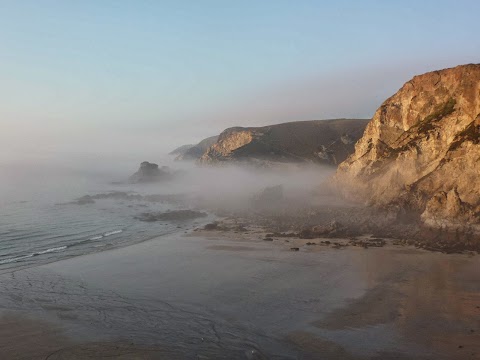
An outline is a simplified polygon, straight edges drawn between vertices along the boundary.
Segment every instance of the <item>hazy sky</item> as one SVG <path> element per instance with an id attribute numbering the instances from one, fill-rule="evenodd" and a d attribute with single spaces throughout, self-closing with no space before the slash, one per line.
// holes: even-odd
<path id="1" fill-rule="evenodd" d="M 227 126 L 266 124 L 294 120 L 340 117 L 370 117 L 381 102 L 415 74 L 465 63 L 480 62 L 479 17 L 480 1 L 406 1 L 280 1 L 210 1 L 204 0 L 146 1 L 0 0 L 0 160 L 71 155 L 76 153 L 135 156 L 154 156 L 172 147 L 218 133 Z"/>

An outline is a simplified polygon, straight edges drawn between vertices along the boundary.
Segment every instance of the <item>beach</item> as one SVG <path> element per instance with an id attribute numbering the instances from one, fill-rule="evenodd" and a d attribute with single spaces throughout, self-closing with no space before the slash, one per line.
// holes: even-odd
<path id="1" fill-rule="evenodd" d="M 0 360 L 480 360 L 480 52 L 477 27 L 480 1 L 431 2 L 327 1 L 0 1 L 0 95 L 0 331 Z"/>
<path id="2" fill-rule="evenodd" d="M 0 278 L 1 293 L 0 352 L 5 359 L 372 359 L 480 359 L 480 258 L 472 255 L 435 253 L 409 247 L 387 244 L 380 248 L 310 246 L 293 239 L 299 251 L 291 251 L 292 245 L 288 239 L 263 240 L 265 235 L 258 229 L 248 229 L 244 233 L 209 231 L 170 234 L 134 245 L 86 255 L 2 274 Z"/>

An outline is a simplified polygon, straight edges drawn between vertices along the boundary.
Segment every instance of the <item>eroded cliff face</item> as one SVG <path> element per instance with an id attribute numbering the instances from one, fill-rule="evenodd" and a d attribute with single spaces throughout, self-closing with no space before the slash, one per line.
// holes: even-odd
<path id="1" fill-rule="evenodd" d="M 262 127 L 236 127 L 225 130 L 219 137 L 217 142 L 212 145 L 201 157 L 200 162 L 208 164 L 235 161 L 241 161 L 260 166 L 267 166 L 277 163 L 313 162 L 322 164 L 337 165 L 353 152 L 355 141 L 359 139 L 368 121 L 363 119 L 335 119 L 333 120 L 319 120 L 292 122 Z"/>
<path id="2" fill-rule="evenodd" d="M 210 146 L 200 159 L 203 162 L 210 162 L 230 159 L 231 155 L 238 149 L 245 145 L 251 143 L 254 138 L 261 136 L 261 134 L 252 129 L 231 128 L 221 133 L 221 134 L 216 142 Z"/>
<path id="3" fill-rule="evenodd" d="M 355 146 L 355 152 L 339 166 L 335 179 L 336 186 L 345 197 L 378 206 L 395 205 L 407 210 L 417 212 L 425 224 L 436 227 L 480 224 L 480 64 L 470 64 L 424 74 L 415 77 L 404 85 L 398 92 L 383 103 L 367 126 L 363 136 Z"/>

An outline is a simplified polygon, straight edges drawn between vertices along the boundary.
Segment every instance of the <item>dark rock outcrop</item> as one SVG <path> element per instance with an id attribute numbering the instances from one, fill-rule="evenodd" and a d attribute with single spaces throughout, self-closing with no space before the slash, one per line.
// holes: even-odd
<path id="1" fill-rule="evenodd" d="M 161 181 L 170 180 L 173 178 L 173 174 L 169 167 L 164 166 L 160 168 L 157 164 L 145 161 L 140 164 L 140 169 L 129 178 L 129 182 L 134 183 L 140 183 Z"/>
<path id="2" fill-rule="evenodd" d="M 206 217 L 208 216 L 208 213 L 191 210 L 175 210 L 177 211 L 157 212 L 153 212 L 143 213 L 136 217 L 139 220 L 147 222 L 162 221 L 183 221 Z"/>
<path id="3" fill-rule="evenodd" d="M 85 195 L 72 201 L 66 204 L 73 204 L 82 205 L 95 203 L 96 200 L 102 200 L 106 199 L 124 201 L 142 201 L 156 203 L 185 204 L 187 200 L 187 194 L 157 194 L 141 195 L 136 193 L 117 191 L 110 191 L 112 192 L 93 194 L 95 195 Z"/>
<path id="4" fill-rule="evenodd" d="M 270 162 L 293 163 L 311 162 L 325 164 L 336 165 L 346 159 L 354 150 L 354 143 L 361 137 L 368 120 L 356 119 L 337 119 L 333 120 L 324 120 L 302 121 L 286 123 L 262 127 L 238 127 L 230 128 L 221 133 L 217 141 L 200 157 L 200 162 L 208 164 L 232 161 L 245 162 L 262 165 Z"/>

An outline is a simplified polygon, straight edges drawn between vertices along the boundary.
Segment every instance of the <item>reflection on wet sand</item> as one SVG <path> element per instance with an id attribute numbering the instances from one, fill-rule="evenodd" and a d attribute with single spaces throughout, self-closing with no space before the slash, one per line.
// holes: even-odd
<path id="1" fill-rule="evenodd" d="M 480 358 L 480 303 L 479 264 L 478 259 L 462 255 L 452 256 L 414 251 L 405 253 L 395 250 L 386 252 L 369 252 L 359 269 L 363 269 L 363 274 L 370 289 L 361 297 L 353 300 L 346 306 L 329 313 L 326 317 L 313 323 L 319 328 L 330 330 L 343 330 L 347 332 L 370 332 L 381 347 L 382 335 L 375 332 L 380 328 L 384 331 L 391 331 L 390 338 L 396 336 L 412 354 L 419 356 L 471 359 Z"/>
<path id="2" fill-rule="evenodd" d="M 463 255 L 448 255 L 392 246 L 372 249 L 352 248 L 293 252 L 284 246 L 233 236 L 229 238 L 165 237 L 129 247 L 68 260 L 0 276 L 0 307 L 32 318 L 47 319 L 53 325 L 35 334 L 35 324 L 23 326 L 33 342 L 29 348 L 52 352 L 50 359 L 102 359 L 104 355 L 121 359 L 133 354 L 142 359 L 167 358 L 172 359 L 380 359 L 476 359 L 480 353 L 480 258 Z M 9 349 L 10 344 L 21 344 L 25 338 L 23 329 L 11 327 L 7 343 L 0 336 L 0 349 Z M 29 359 L 27 349 L 24 356 L 20 351 L 16 359 Z"/>

